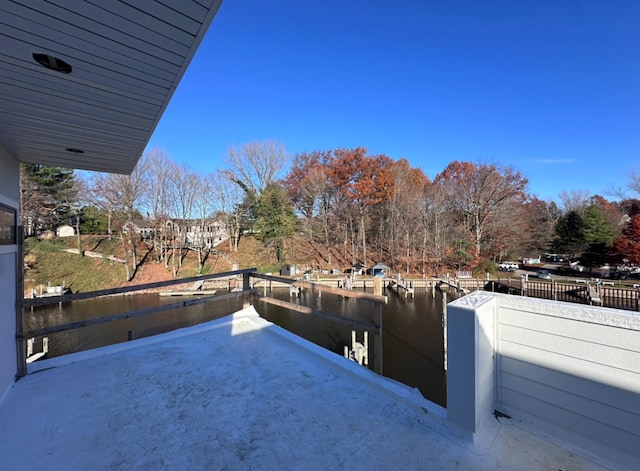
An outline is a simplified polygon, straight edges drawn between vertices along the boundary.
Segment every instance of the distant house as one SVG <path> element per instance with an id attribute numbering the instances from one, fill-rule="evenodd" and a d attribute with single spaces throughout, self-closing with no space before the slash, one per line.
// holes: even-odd
<path id="1" fill-rule="evenodd" d="M 352 270 L 351 273 L 355 275 L 362 275 L 363 271 L 363 270 L 365 267 L 364 265 L 360 263 L 357 263 L 352 266 Z"/>
<path id="2" fill-rule="evenodd" d="M 293 276 L 297 275 L 298 271 L 295 265 L 286 265 L 280 268 L 280 275 L 283 276 Z"/>
<path id="3" fill-rule="evenodd" d="M 131 229 L 144 240 L 150 240 L 154 238 L 159 229 L 160 235 L 168 240 L 178 240 L 185 246 L 197 247 L 210 249 L 215 247 L 230 238 L 225 223 L 221 220 L 209 218 L 204 220 L 200 219 L 169 219 L 162 224 L 156 225 L 154 221 L 142 220 L 131 221 L 125 225 L 125 232 Z"/>
<path id="4" fill-rule="evenodd" d="M 541 261 L 541 259 L 538 255 L 538 257 L 526 257 L 522 259 L 522 263 L 526 265 L 531 265 L 543 263 Z"/>
<path id="5" fill-rule="evenodd" d="M 374 266 L 367 270 L 367 273 L 374 276 L 389 276 L 391 271 L 390 267 L 382 263 L 378 263 L 374 265 Z"/>
<path id="6" fill-rule="evenodd" d="M 140 235 L 141 239 L 146 240 L 153 239 L 156 229 L 154 222 L 140 219 L 138 220 L 131 221 L 125 224 L 125 233 L 129 227 L 133 229 L 134 233 Z"/>
<path id="7" fill-rule="evenodd" d="M 60 225 L 56 230 L 56 236 L 59 237 L 71 237 L 75 236 L 75 231 L 73 227 L 69 225 Z"/>
<path id="8" fill-rule="evenodd" d="M 173 235 L 181 239 L 183 244 L 198 247 L 205 247 L 209 249 L 213 248 L 230 238 L 225 223 L 217 219 L 184 219 L 170 219 L 165 226 L 171 228 Z"/>

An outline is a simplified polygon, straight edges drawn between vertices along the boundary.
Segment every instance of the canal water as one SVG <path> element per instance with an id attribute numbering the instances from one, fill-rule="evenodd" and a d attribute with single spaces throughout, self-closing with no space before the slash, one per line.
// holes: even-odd
<path id="1" fill-rule="evenodd" d="M 417 289 L 414 297 L 405 297 L 387 289 L 388 303 L 383 306 L 383 374 L 388 377 L 418 389 L 429 400 L 445 406 L 446 384 L 443 363 L 442 295 L 438 290 L 433 296 L 430 291 Z M 223 300 L 97 325 L 49 335 L 49 357 L 90 349 L 126 341 L 130 332 L 134 339 L 161 333 L 223 317 L 241 308 L 243 300 L 239 299 Z M 24 310 L 24 321 L 26 330 L 129 311 L 165 303 L 175 303 L 178 299 L 174 297 L 160 297 L 156 293 L 126 296 L 115 296 L 69 303 L 58 306 Z M 343 354 L 345 345 L 351 345 L 351 328 L 320 317 L 295 312 L 257 301 L 255 307 L 262 317 L 312 342 L 338 354 Z M 290 297 L 288 288 L 274 288 L 268 295 L 278 298 L 355 319 L 373 322 L 373 304 L 367 301 L 327 294 L 317 299 L 308 291 L 303 291 L 299 297 Z M 376 357 L 373 353 L 373 337 L 369 336 L 370 360 Z M 36 352 L 41 348 L 42 339 L 36 339 Z M 363 332 L 357 332 L 358 340 L 362 341 Z"/>

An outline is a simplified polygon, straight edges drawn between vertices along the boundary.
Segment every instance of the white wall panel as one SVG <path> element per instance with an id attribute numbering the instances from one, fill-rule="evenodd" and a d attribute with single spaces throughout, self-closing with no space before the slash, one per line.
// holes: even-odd
<path id="1" fill-rule="evenodd" d="M 449 304 L 448 337 L 449 366 L 448 377 L 448 418 L 475 436 L 482 431 L 481 419 L 488 417 L 494 408 L 509 415 L 514 423 L 536 429 L 553 441 L 580 449 L 602 463 L 621 469 L 636 469 L 640 459 L 640 313 L 498 294 L 473 293 Z M 472 338 L 475 343 L 472 350 L 468 344 Z M 472 311 L 476 323 L 468 319 Z M 490 392 L 494 393 L 491 401 L 487 400 Z M 472 335 L 467 329 L 476 329 Z"/>
<path id="2" fill-rule="evenodd" d="M 0 400 L 7 389 L 13 382 L 17 368 L 16 343 L 15 339 L 16 331 L 16 271 L 17 245 L 1 245 L 0 250 L 0 284 L 2 291 L 0 298 Z M 17 209 L 19 197 L 19 163 L 9 156 L 4 149 L 0 148 L 0 203 Z"/>

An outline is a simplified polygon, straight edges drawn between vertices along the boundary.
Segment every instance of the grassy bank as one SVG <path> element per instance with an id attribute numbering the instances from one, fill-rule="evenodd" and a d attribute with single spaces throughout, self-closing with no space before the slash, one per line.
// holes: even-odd
<path id="1" fill-rule="evenodd" d="M 172 279 L 172 258 L 170 253 L 166 265 L 162 262 L 158 263 L 153 254 L 145 244 L 141 243 L 137 250 L 141 264 L 131 282 L 125 282 L 126 271 L 124 265 L 107 259 L 110 255 L 120 259 L 125 259 L 120 240 L 116 239 L 110 240 L 105 236 L 82 236 L 82 249 L 102 254 L 103 258 L 82 257 L 75 253 L 66 252 L 65 249 L 77 249 L 77 241 L 76 237 L 41 239 L 33 237 L 25 239 L 25 295 L 30 296 L 33 288 L 39 294 L 41 287 L 44 291 L 49 284 L 53 286 L 63 284 L 74 292 L 83 292 L 127 285 L 134 285 Z M 202 271 L 199 271 L 197 256 L 194 251 L 185 251 L 177 274 L 178 278 L 191 277 L 200 274 L 218 273 L 231 270 L 234 263 L 240 268 L 258 267 L 261 272 L 271 271 L 277 272 L 279 267 L 261 242 L 251 237 L 242 239 L 238 253 L 231 253 L 226 245 L 220 247 L 213 253 L 209 254 Z M 178 255 L 174 263 L 178 265 Z"/>
<path id="2" fill-rule="evenodd" d="M 73 238 L 57 238 L 46 240 L 39 240 L 35 238 L 28 238 L 25 242 L 25 294 L 30 293 L 33 288 L 38 293 L 42 284 L 45 290 L 47 285 L 64 285 L 74 292 L 95 290 L 110 286 L 119 286 L 125 279 L 125 269 L 122 264 L 110 261 L 105 258 L 100 259 L 81 256 L 63 251 L 67 248 L 77 248 L 77 240 Z M 114 249 L 106 246 L 113 245 L 113 240 L 101 247 L 106 249 L 105 256 L 114 255 Z M 88 240 L 84 248 L 92 248 L 98 241 Z"/>

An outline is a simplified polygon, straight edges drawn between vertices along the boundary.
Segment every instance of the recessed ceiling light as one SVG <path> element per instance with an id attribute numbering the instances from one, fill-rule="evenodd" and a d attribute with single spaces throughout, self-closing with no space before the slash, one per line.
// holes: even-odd
<path id="1" fill-rule="evenodd" d="M 72 71 L 72 67 L 66 62 L 50 55 L 38 53 L 32 53 L 33 59 L 41 65 L 52 70 L 63 73 L 67 74 Z"/>
<path id="2" fill-rule="evenodd" d="M 84 153 L 84 151 L 80 149 L 76 148 L 66 148 L 65 150 L 73 153 L 82 154 Z"/>

